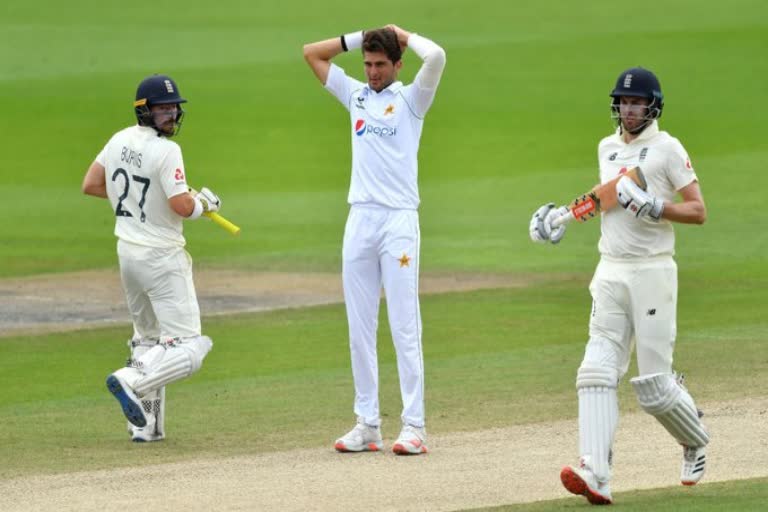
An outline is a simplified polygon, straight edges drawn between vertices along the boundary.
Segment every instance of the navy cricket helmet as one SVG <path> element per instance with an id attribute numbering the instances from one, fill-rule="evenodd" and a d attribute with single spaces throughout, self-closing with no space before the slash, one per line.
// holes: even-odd
<path id="1" fill-rule="evenodd" d="M 612 98 L 612 114 L 614 118 L 620 121 L 619 108 L 621 96 L 634 97 L 642 97 L 648 99 L 648 108 L 646 120 L 648 122 L 661 117 L 664 105 L 664 99 L 659 81 L 653 72 L 641 67 L 634 67 L 623 72 L 619 75 L 614 88 L 610 94 Z"/>
<path id="2" fill-rule="evenodd" d="M 175 121 L 176 127 L 173 133 L 169 134 L 160 130 L 156 125 L 152 114 L 150 110 L 152 106 L 164 104 L 180 104 L 188 101 L 180 95 L 178 87 L 173 79 L 166 75 L 155 74 L 144 79 L 138 86 L 134 103 L 135 113 L 138 121 L 140 125 L 154 127 L 161 135 L 174 135 L 179 132 L 184 111 L 179 107 Z"/>

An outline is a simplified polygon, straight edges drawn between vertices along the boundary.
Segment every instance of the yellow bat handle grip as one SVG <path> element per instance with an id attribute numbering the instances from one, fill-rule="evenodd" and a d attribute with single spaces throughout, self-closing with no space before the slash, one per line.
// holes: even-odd
<path id="1" fill-rule="evenodd" d="M 238 235 L 242 229 L 240 227 L 234 224 L 222 216 L 215 212 L 206 212 L 202 214 L 209 218 L 215 223 L 233 235 Z"/>

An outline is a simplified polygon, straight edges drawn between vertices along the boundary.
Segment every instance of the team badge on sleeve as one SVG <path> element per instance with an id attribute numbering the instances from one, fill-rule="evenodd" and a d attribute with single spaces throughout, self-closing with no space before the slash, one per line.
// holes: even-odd
<path id="1" fill-rule="evenodd" d="M 406 255 L 408 254 L 404 253 L 403 253 L 402 257 L 398 259 L 400 264 L 400 267 L 409 267 L 409 265 L 411 258 Z"/>
<path id="2" fill-rule="evenodd" d="M 182 169 L 178 167 L 175 171 L 175 179 L 177 184 L 186 182 L 185 181 L 185 175 Z"/>

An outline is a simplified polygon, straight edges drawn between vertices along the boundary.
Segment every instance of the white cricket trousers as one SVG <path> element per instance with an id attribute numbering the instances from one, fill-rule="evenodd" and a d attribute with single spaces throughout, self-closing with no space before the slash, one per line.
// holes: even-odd
<path id="1" fill-rule="evenodd" d="M 119 239 L 117 246 L 122 281 L 128 307 L 134 324 L 135 336 L 139 338 L 162 337 L 175 337 L 186 338 L 201 335 L 200 312 L 192 276 L 192 259 L 183 247 L 165 248 L 161 249 L 137 245 Z"/>
<path id="2" fill-rule="evenodd" d="M 662 256 L 638 259 L 619 259 L 602 256 L 590 285 L 593 302 L 589 328 L 590 338 L 583 366 L 608 365 L 618 370 L 620 379 L 628 369 L 634 339 L 637 351 L 638 372 L 640 376 L 658 373 L 672 373 L 673 353 L 676 335 L 677 265 L 671 256 Z"/>
<path id="3" fill-rule="evenodd" d="M 381 425 L 378 392 L 378 369 L 376 337 L 381 289 L 383 284 L 385 292 L 389 322 L 396 354 L 403 408 L 401 419 L 405 423 L 422 428 L 425 422 L 424 399 L 424 368 L 422 346 L 422 329 L 418 291 L 420 235 L 417 210 L 392 209 L 374 205 L 352 205 L 344 232 L 342 277 L 349 330 L 351 361 L 355 390 L 354 413 L 369 425 Z"/>

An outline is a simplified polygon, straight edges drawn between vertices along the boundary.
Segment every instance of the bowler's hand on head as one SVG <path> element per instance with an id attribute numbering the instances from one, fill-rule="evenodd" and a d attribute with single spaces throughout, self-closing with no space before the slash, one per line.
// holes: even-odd
<path id="1" fill-rule="evenodd" d="M 411 34 L 398 26 L 393 24 L 389 24 L 384 27 L 394 31 L 397 37 L 398 43 L 404 53 L 408 45 L 408 40 Z"/>

